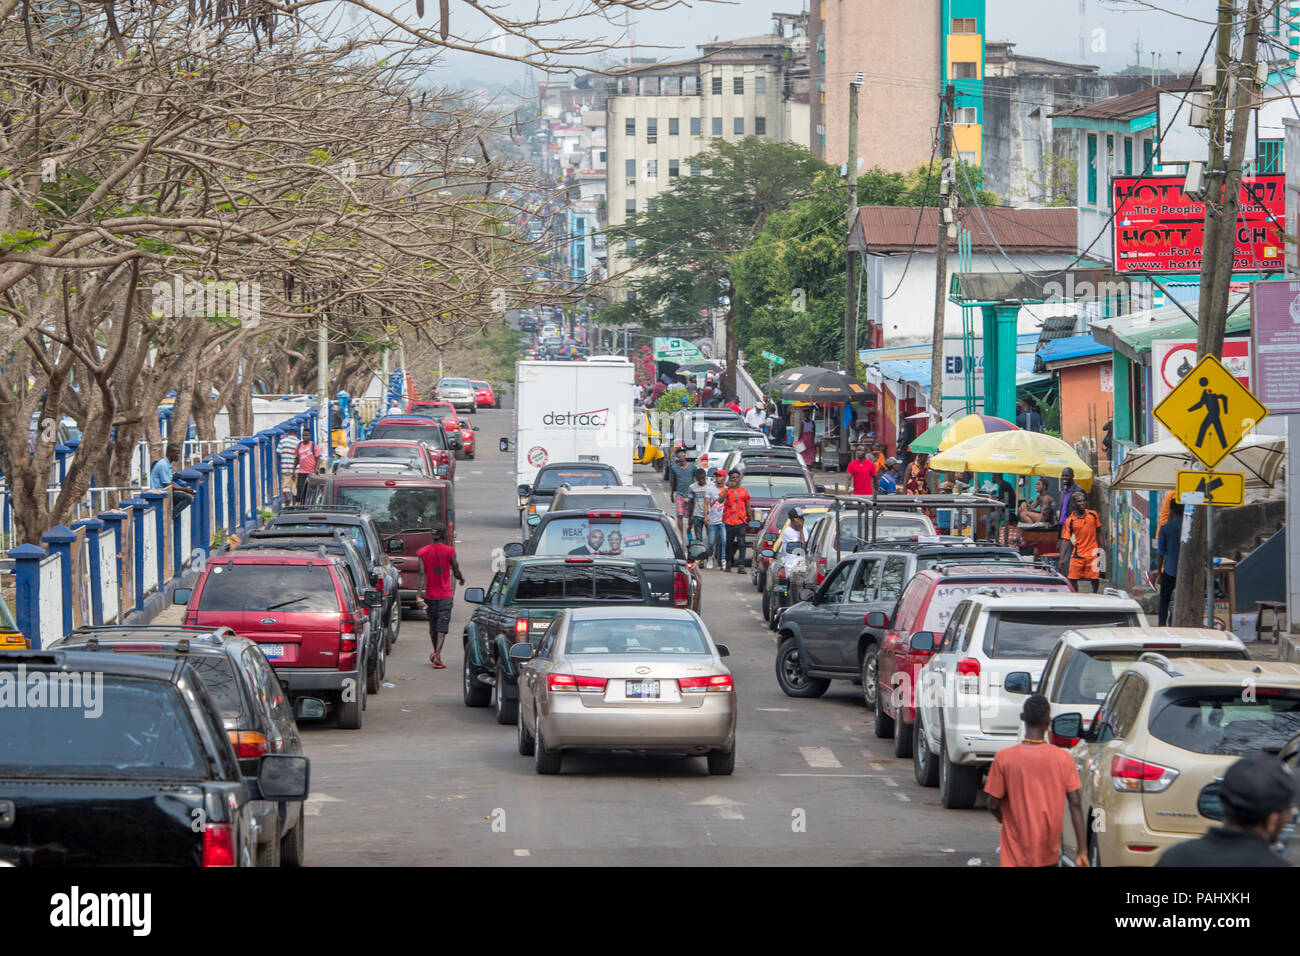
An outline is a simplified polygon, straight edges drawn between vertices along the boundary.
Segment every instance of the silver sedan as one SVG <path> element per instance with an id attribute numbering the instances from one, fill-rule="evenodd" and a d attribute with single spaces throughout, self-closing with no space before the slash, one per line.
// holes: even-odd
<path id="1" fill-rule="evenodd" d="M 559 614 L 536 650 L 528 643 L 514 644 L 509 655 L 520 667 L 519 688 L 518 749 L 522 755 L 534 757 L 537 773 L 559 773 L 564 751 L 615 751 L 706 755 L 710 774 L 731 774 L 734 768 L 737 703 L 731 673 L 721 660 L 729 653 L 724 645 L 715 644 L 699 616 L 691 610 L 647 607 L 609 608 L 570 608 Z"/>

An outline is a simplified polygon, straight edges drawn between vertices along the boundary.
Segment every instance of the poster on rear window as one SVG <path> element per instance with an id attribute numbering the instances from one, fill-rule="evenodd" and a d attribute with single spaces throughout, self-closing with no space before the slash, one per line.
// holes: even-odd
<path id="1" fill-rule="evenodd" d="M 1183 176 L 1115 177 L 1113 179 L 1115 218 L 1113 233 L 1113 259 L 1115 272 L 1199 273 L 1201 269 L 1205 206 L 1183 192 Z M 1284 246 L 1281 235 L 1285 219 L 1285 176 L 1266 175 L 1242 179 L 1233 268 L 1237 272 L 1280 271 L 1284 265 Z"/>

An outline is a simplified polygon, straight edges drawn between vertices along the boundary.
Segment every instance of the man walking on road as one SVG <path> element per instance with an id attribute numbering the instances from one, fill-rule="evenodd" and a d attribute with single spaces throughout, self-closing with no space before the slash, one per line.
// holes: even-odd
<path id="1" fill-rule="evenodd" d="M 301 440 L 295 450 L 295 470 L 297 478 L 296 499 L 299 504 L 304 503 L 308 477 L 315 472 L 320 454 L 318 446 L 312 442 L 309 428 L 303 428 Z"/>
<path id="2" fill-rule="evenodd" d="M 417 606 L 426 612 L 433 651 L 429 657 L 434 669 L 446 669 L 440 655 L 449 629 L 455 594 L 450 581 L 453 575 L 462 586 L 466 583 L 458 564 L 455 549 L 446 542 L 447 528 L 439 522 L 432 527 L 433 542 L 416 552 L 420 565 Z"/>
<path id="3" fill-rule="evenodd" d="M 1049 701 L 1042 694 L 1032 694 L 1026 698 L 1021 715 L 1026 730 L 1023 742 L 996 753 L 985 786 L 989 810 L 1002 826 L 1000 841 L 1001 866 L 1006 867 L 1046 867 L 1059 865 L 1064 810 L 1067 802 L 1077 841 L 1076 867 L 1088 867 L 1086 833 L 1080 797 L 1080 783 L 1073 760 L 1065 750 L 1046 742 L 1051 713 Z"/>
<path id="4" fill-rule="evenodd" d="M 734 567 L 738 573 L 745 573 L 745 543 L 748 523 L 754 519 L 749 492 L 741 486 L 741 472 L 736 468 L 730 472 L 726 487 L 721 496 L 726 539 L 726 561 L 723 567 L 724 572 Z"/>
<path id="5" fill-rule="evenodd" d="M 282 493 L 292 499 L 296 490 L 296 451 L 300 441 L 299 436 L 293 433 L 289 433 L 282 436 L 279 443 L 279 448 L 282 482 Z"/>
<path id="6" fill-rule="evenodd" d="M 720 468 L 714 475 L 713 494 L 708 501 L 707 524 L 707 543 L 709 550 L 707 569 L 714 569 L 716 559 L 717 567 L 725 569 L 724 533 L 723 514 L 724 507 L 722 497 L 726 489 L 727 474 Z"/>
<path id="7" fill-rule="evenodd" d="M 675 459 L 669 470 L 670 489 L 676 508 L 677 528 L 683 540 L 687 538 L 688 523 L 691 512 L 691 491 L 690 487 L 694 480 L 694 470 L 687 462 L 685 449 L 679 447 L 675 454 Z"/>
<path id="8" fill-rule="evenodd" d="M 1162 627 L 1167 626 L 1169 609 L 1175 587 L 1179 556 L 1184 508 L 1180 501 L 1172 501 L 1169 505 L 1169 516 L 1166 522 L 1159 528 L 1157 542 L 1157 552 L 1159 556 L 1158 577 L 1159 589 L 1158 626 Z"/>
<path id="9" fill-rule="evenodd" d="M 1085 580 L 1090 582 L 1093 593 L 1098 592 L 1101 550 L 1103 546 L 1100 518 L 1096 512 L 1086 508 L 1086 498 L 1080 490 L 1072 497 L 1073 511 L 1063 524 L 1063 531 L 1072 543 L 1072 554 L 1067 575 L 1076 591 L 1080 591 L 1079 582 Z"/>

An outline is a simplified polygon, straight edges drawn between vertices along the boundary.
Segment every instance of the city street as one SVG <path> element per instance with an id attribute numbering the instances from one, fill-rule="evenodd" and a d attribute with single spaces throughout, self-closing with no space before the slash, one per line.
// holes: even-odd
<path id="1" fill-rule="evenodd" d="M 893 758 L 889 742 L 875 738 L 857 686 L 838 680 L 821 700 L 794 700 L 780 693 L 773 674 L 774 637 L 761 620 L 758 597 L 747 576 L 706 571 L 703 616 L 715 639 L 727 645 L 741 707 L 736 772 L 732 777 L 709 777 L 703 758 L 579 756 L 566 759 L 562 776 L 538 777 L 529 759 L 517 755 L 514 729 L 496 724 L 491 709 L 467 709 L 461 700 L 461 634 L 472 610 L 458 594 L 443 672 L 430 668 L 426 622 L 419 613 L 407 617 L 387 667 L 390 687 L 369 701 L 363 731 L 343 731 L 327 723 L 301 725 L 312 766 L 312 795 L 308 801 L 307 860 L 312 865 L 546 864 L 921 865 L 997 865 L 998 826 L 982 808 L 958 813 L 941 809 L 936 790 L 916 786 L 910 761 Z M 473 419 L 480 429 L 477 461 L 460 461 L 456 489 L 458 554 L 469 587 L 488 585 L 492 550 L 517 535 L 512 460 L 497 451 L 497 438 L 510 434 L 511 410 L 484 410 Z M 646 467 L 636 475 L 667 505 L 663 482 Z"/>

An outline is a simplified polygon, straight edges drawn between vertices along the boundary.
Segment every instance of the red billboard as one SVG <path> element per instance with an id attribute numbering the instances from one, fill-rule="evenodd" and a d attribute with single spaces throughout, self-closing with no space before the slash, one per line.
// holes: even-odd
<path id="1" fill-rule="evenodd" d="M 1183 176 L 1159 176 L 1155 177 L 1117 177 L 1113 180 L 1115 217 L 1113 259 L 1115 272 L 1197 273 L 1201 270 L 1205 210 L 1203 202 L 1189 198 L 1183 190 Z M 1240 210 L 1237 221 L 1233 272 L 1258 272 L 1281 271 L 1285 265 L 1280 225 L 1284 223 L 1285 203 L 1284 175 L 1266 175 L 1242 180 Z"/>

